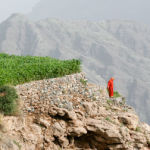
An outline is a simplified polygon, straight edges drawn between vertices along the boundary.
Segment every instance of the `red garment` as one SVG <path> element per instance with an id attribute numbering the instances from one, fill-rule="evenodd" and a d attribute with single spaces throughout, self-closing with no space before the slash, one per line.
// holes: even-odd
<path id="1" fill-rule="evenodd" d="M 114 96 L 113 89 L 113 79 L 111 78 L 108 82 L 107 88 L 109 91 L 109 97 L 113 97 Z"/>

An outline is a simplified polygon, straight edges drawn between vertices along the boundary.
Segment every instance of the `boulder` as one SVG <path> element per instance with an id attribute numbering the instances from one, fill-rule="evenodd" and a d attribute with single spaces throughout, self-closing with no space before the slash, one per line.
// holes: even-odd
<path id="1" fill-rule="evenodd" d="M 121 134 L 120 134 L 119 130 L 115 130 L 111 129 L 110 130 L 106 130 L 105 134 L 104 135 L 105 140 L 106 139 L 108 144 L 112 144 L 116 143 L 120 144 L 118 143 L 123 143 L 123 139 Z"/>
<path id="2" fill-rule="evenodd" d="M 84 114 L 83 112 L 79 110 L 75 110 L 76 115 L 78 120 L 84 121 L 83 120 L 85 119 Z"/>
<path id="3" fill-rule="evenodd" d="M 76 113 L 73 111 L 69 111 L 63 108 L 53 107 L 49 110 L 49 114 L 52 116 L 56 116 L 57 115 L 62 116 L 67 119 L 74 120 L 78 119 L 77 118 Z"/>
<path id="4" fill-rule="evenodd" d="M 89 119 L 86 120 L 86 127 L 88 131 L 91 131 L 95 133 L 104 135 L 105 131 L 108 130 L 117 130 L 117 127 L 113 124 L 105 120 L 98 120 L 89 118 Z"/>
<path id="5" fill-rule="evenodd" d="M 96 116 L 97 114 L 97 104 L 93 102 L 83 102 L 83 107 L 84 107 L 87 114 L 91 116 Z"/>
<path id="6" fill-rule="evenodd" d="M 83 127 L 75 127 L 77 128 L 73 127 L 69 127 L 67 130 L 67 134 L 70 136 L 79 137 L 85 134 L 87 134 L 87 130 Z"/>
<path id="7" fill-rule="evenodd" d="M 53 136 L 58 137 L 60 137 L 64 135 L 66 131 L 66 129 L 62 127 L 60 123 L 59 122 L 55 122 L 53 125 Z"/>

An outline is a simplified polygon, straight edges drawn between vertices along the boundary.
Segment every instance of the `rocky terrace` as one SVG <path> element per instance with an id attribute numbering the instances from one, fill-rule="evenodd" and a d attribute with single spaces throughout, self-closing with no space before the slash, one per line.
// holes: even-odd
<path id="1" fill-rule="evenodd" d="M 108 105 L 110 99 L 111 102 L 112 101 L 109 105 L 113 105 L 112 102 L 116 105 L 125 109 L 128 109 L 134 112 L 134 109 L 124 104 L 121 97 L 119 98 L 109 99 L 106 87 L 101 87 L 103 86 L 93 84 L 88 82 L 86 78 L 84 73 L 77 73 L 79 74 L 69 75 L 59 78 L 48 79 L 37 81 L 33 81 L 29 83 L 24 83 L 26 84 L 16 86 L 16 88 L 20 97 L 23 101 L 25 106 L 21 109 L 24 111 L 24 114 L 29 114 L 33 113 L 38 114 L 48 114 L 49 110 L 52 106 L 56 106 L 60 108 L 63 108 L 69 111 L 75 109 L 77 110 L 82 108 L 84 102 L 95 102 L 99 105 Z"/>
<path id="2" fill-rule="evenodd" d="M 57 107 L 66 109 L 70 111 L 74 109 L 79 109 L 80 105 L 81 107 L 84 101 L 88 102 L 93 101 L 97 101 L 101 102 L 106 100 L 108 96 L 106 89 L 106 88 L 102 87 L 98 85 L 94 85 L 89 83 L 86 83 L 87 81 L 83 72 L 78 74 L 65 76 L 65 77 L 58 78 L 48 79 L 37 81 L 35 81 L 21 85 L 16 86 L 16 88 L 21 99 L 24 100 L 24 105 L 23 110 L 25 114 L 29 113 L 43 114 L 47 114 L 49 109 L 53 106 L 57 106 Z"/>

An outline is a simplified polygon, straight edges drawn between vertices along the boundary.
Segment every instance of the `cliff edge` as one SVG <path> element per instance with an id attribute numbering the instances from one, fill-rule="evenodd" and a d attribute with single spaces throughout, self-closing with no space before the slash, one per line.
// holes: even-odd
<path id="1" fill-rule="evenodd" d="M 15 87 L 19 96 L 21 112 L 19 116 L 1 116 L 0 121 L 0 142 L 1 150 L 62 150 L 60 149 L 69 150 L 140 150 L 148 150 L 150 142 L 150 126 L 144 123 L 141 123 L 133 108 L 125 104 L 122 98 L 109 99 L 106 88 L 101 86 L 90 83 L 89 84 L 83 72 L 78 74 L 68 75 L 64 77 L 48 79 L 26 83 L 22 85 L 18 85 Z"/>

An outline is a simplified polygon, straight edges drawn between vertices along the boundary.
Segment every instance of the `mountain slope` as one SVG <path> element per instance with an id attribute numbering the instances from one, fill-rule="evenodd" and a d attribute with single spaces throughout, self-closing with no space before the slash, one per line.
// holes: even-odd
<path id="1" fill-rule="evenodd" d="M 83 69 L 86 73 L 87 77 L 91 82 L 99 84 L 106 86 L 108 81 L 110 77 L 115 76 L 115 90 L 119 91 L 122 95 L 127 97 L 127 103 L 134 107 L 143 121 L 150 123 L 150 110 L 147 108 L 150 104 L 150 92 L 149 88 L 150 82 L 149 78 L 150 72 L 150 61 L 149 57 L 150 53 L 149 51 L 150 45 L 149 43 L 150 39 L 150 27 L 140 23 L 132 21 L 115 21 L 113 20 L 100 22 L 80 21 L 65 21 L 53 18 L 50 18 L 43 20 L 35 22 L 29 21 L 24 15 L 20 14 L 13 14 L 12 16 L 2 23 L 0 25 L 0 52 L 4 52 L 9 54 L 24 55 L 28 55 L 49 56 L 61 59 L 68 59 L 77 58 L 83 60 Z"/>

